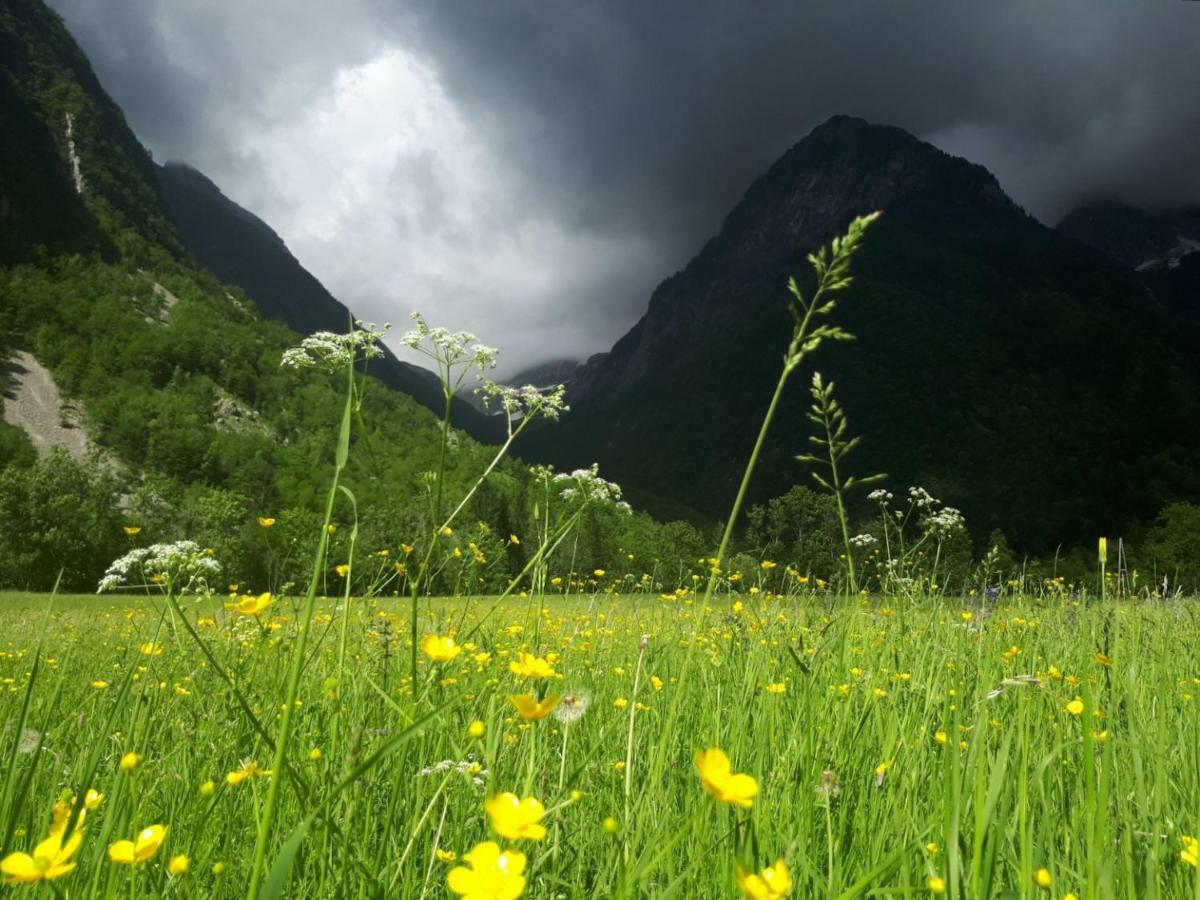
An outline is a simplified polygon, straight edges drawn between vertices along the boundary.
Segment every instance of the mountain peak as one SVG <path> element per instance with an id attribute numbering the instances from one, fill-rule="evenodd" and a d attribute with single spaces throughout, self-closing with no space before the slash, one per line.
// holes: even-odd
<path id="1" fill-rule="evenodd" d="M 898 127 L 874 124 L 853 116 L 837 115 L 822 123 L 794 145 L 749 187 L 720 229 L 683 271 L 663 282 L 652 295 L 646 315 L 608 354 L 580 368 L 571 385 L 574 400 L 588 393 L 596 385 L 612 378 L 627 386 L 648 373 L 664 347 L 696 340 L 700 332 L 722 327 L 749 312 L 730 300 L 724 288 L 731 283 L 755 283 L 770 274 L 781 278 L 804 267 L 805 255 L 841 233 L 853 217 L 907 203 L 935 202 L 943 214 L 951 210 L 984 211 L 1028 219 L 986 168 L 942 151 Z"/>
<path id="2" fill-rule="evenodd" d="M 773 166 L 751 186 L 722 227 L 722 234 L 753 228 L 764 235 L 767 230 L 778 237 L 777 253 L 792 255 L 797 246 L 815 247 L 839 232 L 852 217 L 889 206 L 916 193 L 931 193 L 957 201 L 981 202 L 992 207 L 1016 211 L 1018 207 L 1003 191 L 994 175 L 982 166 L 951 155 L 897 127 L 874 124 L 852 116 L 836 115 L 819 125 L 787 151 Z"/>

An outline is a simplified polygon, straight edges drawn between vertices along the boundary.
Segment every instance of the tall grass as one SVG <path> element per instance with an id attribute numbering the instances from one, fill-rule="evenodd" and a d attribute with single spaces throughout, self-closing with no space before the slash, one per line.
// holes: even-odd
<path id="1" fill-rule="evenodd" d="M 379 622 L 407 617 L 398 600 L 367 601 L 352 611 L 347 645 L 353 665 L 333 697 L 322 686 L 336 664 L 335 603 L 317 601 L 313 642 L 282 777 L 224 784 L 243 758 L 272 759 L 271 744 L 240 707 L 240 694 L 274 739 L 289 681 L 284 640 L 303 608 L 288 614 L 280 632 L 246 627 L 206 605 L 183 604 L 190 619 L 216 612 L 199 633 L 234 681 L 232 686 L 189 644 L 147 657 L 136 648 L 161 633 L 163 610 L 143 598 L 95 613 L 78 608 L 50 614 L 46 655 L 35 667 L 36 644 L 5 638 L 0 666 L 4 758 L 15 785 L 0 813 L 10 852 L 44 837 L 55 800 L 94 787 L 108 796 L 88 817 L 78 871 L 54 884 L 67 895 L 236 897 L 247 894 L 270 784 L 280 786 L 267 859 L 274 865 L 298 826 L 306 822 L 282 896 L 440 896 L 447 868 L 434 851 L 463 853 L 490 833 L 481 802 L 502 789 L 538 797 L 550 808 L 551 839 L 523 846 L 530 858 L 530 895 L 723 897 L 732 895 L 737 854 L 759 866 L 786 858 L 800 896 L 863 895 L 885 889 L 925 894 L 930 877 L 945 878 L 948 896 L 1181 897 L 1196 892 L 1196 870 L 1180 859 L 1181 835 L 1196 835 L 1200 766 L 1195 601 L 1109 608 L 1033 598 L 1005 602 L 981 622 L 942 600 L 826 607 L 819 596 L 720 601 L 708 611 L 698 602 L 599 594 L 555 601 L 547 614 L 518 597 L 503 604 L 473 642 L 493 659 L 422 666 L 445 700 L 437 718 L 412 734 L 411 700 L 380 687 Z M 589 695 L 588 710 L 574 723 L 520 721 L 505 698 L 523 687 L 506 666 L 536 630 L 564 678 L 552 690 Z M 690 757 L 711 742 L 760 782 L 760 794 L 749 812 L 721 807 L 701 789 Z M 107 843 L 158 821 L 172 827 L 161 856 L 131 872 L 105 859 Z M 477 621 L 485 607 L 462 600 L 431 600 L 428 627 Z M 5 635 L 24 634 L 44 612 L 3 612 Z M 176 852 L 192 859 L 190 874 L 171 879 L 162 866 Z M 673 674 L 692 647 L 699 661 L 686 681 Z M 139 769 L 123 774 L 117 763 L 130 750 L 145 756 Z M 661 729 L 667 706 L 678 699 L 682 711 L 670 733 Z M 1053 874 L 1053 893 L 1035 887 L 1032 875 L 1041 867 Z M 473 720 L 487 724 L 482 739 L 467 737 Z M 1066 711 L 1076 696 L 1083 698 L 1083 715 Z M 1103 645 L 1110 668 L 1094 658 Z"/>

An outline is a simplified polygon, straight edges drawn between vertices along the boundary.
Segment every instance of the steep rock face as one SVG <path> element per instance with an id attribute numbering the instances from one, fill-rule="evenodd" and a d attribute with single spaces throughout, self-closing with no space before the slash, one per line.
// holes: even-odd
<path id="1" fill-rule="evenodd" d="M 754 183 L 714 237 L 683 271 L 666 280 L 655 290 L 645 317 L 602 358 L 590 362 L 574 377 L 574 395 L 581 398 L 595 388 L 626 388 L 648 374 L 664 356 L 679 352 L 746 311 L 729 295 L 739 292 L 748 281 L 792 265 L 800 248 L 813 249 L 836 235 L 854 215 L 891 207 L 898 199 L 917 194 L 941 196 L 958 203 L 970 198 L 986 207 L 1017 211 L 988 170 L 937 150 L 898 128 L 876 126 L 849 116 L 835 116 L 809 134 Z"/>
<path id="2" fill-rule="evenodd" d="M 198 263 L 226 283 L 238 285 L 251 298 L 262 315 L 282 322 L 304 335 L 318 331 L 347 332 L 353 314 L 298 262 L 278 235 L 266 223 L 225 196 L 210 179 L 187 165 L 171 163 L 157 169 L 165 201 L 182 241 Z M 385 357 L 373 364 L 370 370 L 388 386 L 407 393 L 424 406 L 440 414 L 443 408 L 440 386 L 432 372 L 401 361 L 385 348 Z M 479 439 L 490 439 L 495 429 L 491 421 L 464 401 L 454 400 L 451 420 Z"/>
<path id="3" fill-rule="evenodd" d="M 896 130 L 838 116 L 813 131 L 757 181 L 694 261 L 655 290 L 645 316 L 610 352 L 582 366 L 571 386 L 572 415 L 532 436 L 526 454 L 570 466 L 596 461 L 649 507 L 683 503 L 714 517 L 726 512 L 776 380 L 791 328 L 785 285 L 789 274 L 808 282 L 807 254 L 842 231 L 854 215 L 883 209 L 855 266 L 856 280 L 836 316 L 859 340 L 822 348 L 789 387 L 754 484 L 753 500 L 775 496 L 809 476 L 793 458 L 808 449 L 807 381 L 814 366 L 836 381 L 853 430 L 866 439 L 851 469 L 890 472 L 894 489 L 920 483 L 965 511 L 977 537 L 999 528 L 1037 552 L 1123 526 L 1131 518 L 1153 515 L 1163 500 L 1200 489 L 1200 426 L 1185 415 L 1200 413 L 1197 334 L 1131 270 L 1038 224 L 1008 199 L 989 172 Z"/>
<path id="4" fill-rule="evenodd" d="M 562 359 L 549 361 L 524 369 L 507 379 L 507 383 L 516 386 L 521 386 L 531 384 L 541 387 L 570 383 L 581 364 L 576 360 Z"/>
<path id="5" fill-rule="evenodd" d="M 1119 201 L 1096 201 L 1082 204 L 1073 209 L 1056 227 L 1061 233 L 1095 248 L 1132 268 L 1175 267 L 1183 257 L 1200 249 L 1200 208 L 1186 208 L 1174 211 L 1153 213 L 1133 207 Z"/>

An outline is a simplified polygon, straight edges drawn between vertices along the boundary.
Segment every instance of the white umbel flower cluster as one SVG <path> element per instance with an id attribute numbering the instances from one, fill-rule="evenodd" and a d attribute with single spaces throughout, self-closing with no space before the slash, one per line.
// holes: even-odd
<path id="1" fill-rule="evenodd" d="M 467 754 L 467 759 L 459 761 L 445 759 L 419 770 L 416 776 L 423 778 L 446 773 L 452 770 L 469 778 L 475 786 L 480 787 L 484 786 L 489 773 L 473 754 Z"/>
<path id="2" fill-rule="evenodd" d="M 943 535 L 965 530 L 965 519 L 959 510 L 953 507 L 946 506 L 934 512 L 928 517 L 927 524 L 931 530 Z"/>
<path id="3" fill-rule="evenodd" d="M 414 312 L 410 315 L 416 326 L 401 337 L 400 342 L 409 348 L 434 358 L 456 362 L 470 360 L 481 370 L 495 367 L 499 351 L 480 343 L 472 333 L 464 331 L 453 332 L 443 327 L 430 327 L 419 312 Z"/>
<path id="4" fill-rule="evenodd" d="M 933 497 L 925 488 L 917 486 L 909 487 L 910 502 L 918 508 L 929 509 L 939 504 L 941 502 Z"/>
<path id="5" fill-rule="evenodd" d="M 598 464 L 594 464 L 589 468 L 576 470 L 570 473 L 559 473 L 553 476 L 552 483 L 558 487 L 561 499 L 570 501 L 577 499 L 602 505 L 610 504 L 620 511 L 627 514 L 631 513 L 631 507 L 622 498 L 622 490 L 616 483 L 608 481 L 598 475 Z"/>
<path id="6" fill-rule="evenodd" d="M 569 411 L 569 407 L 564 403 L 565 388 L 561 385 L 544 390 L 532 385 L 513 387 L 498 384 L 488 380 L 475 392 L 481 395 L 485 406 L 490 407 L 494 402 L 512 420 L 521 419 L 536 414 L 551 420 L 557 420 L 563 412 Z"/>
<path id="7" fill-rule="evenodd" d="M 381 329 L 373 323 L 356 322 L 356 329 L 346 334 L 339 334 L 323 331 L 315 333 L 303 339 L 299 345 L 284 352 L 281 362 L 282 368 L 305 369 L 315 369 L 330 373 L 344 369 L 359 359 L 369 359 L 383 357 L 383 350 L 379 345 L 392 326 L 386 323 Z"/>
<path id="8" fill-rule="evenodd" d="M 143 587 L 148 584 L 168 584 L 178 593 L 206 593 L 209 589 L 209 580 L 217 578 L 221 572 L 221 566 L 208 549 L 202 549 L 195 541 L 185 540 L 169 543 L 159 543 L 130 551 L 112 563 L 99 583 L 97 593 L 111 591 L 123 586 Z"/>

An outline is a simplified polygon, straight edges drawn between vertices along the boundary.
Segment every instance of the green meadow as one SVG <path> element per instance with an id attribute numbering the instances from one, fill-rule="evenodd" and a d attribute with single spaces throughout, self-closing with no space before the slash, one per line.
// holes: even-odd
<path id="1" fill-rule="evenodd" d="M 0 821 L 8 846 L 32 846 L 47 835 L 58 802 L 83 818 L 75 871 L 40 888 L 43 895 L 232 897 L 245 895 L 268 789 L 278 783 L 277 830 L 266 850 L 273 866 L 293 850 L 291 882 L 278 896 L 437 897 L 466 852 L 489 839 L 523 855 L 530 896 L 726 897 L 735 892 L 739 869 L 756 872 L 784 858 L 796 896 L 978 896 L 1181 897 L 1200 891 L 1192 840 L 1200 811 L 1200 657 L 1194 600 L 1147 604 L 1013 596 L 988 604 L 875 597 L 849 602 L 817 590 L 765 596 L 624 595 L 599 591 L 572 597 L 440 599 L 422 605 L 421 636 L 458 634 L 452 659 L 420 657 L 415 687 L 407 673 L 406 600 L 318 601 L 284 769 L 268 776 L 302 610 L 286 598 L 251 617 L 190 598 L 174 609 L 160 598 L 6 595 L 0 603 L 0 703 L 4 775 Z M 538 799 L 545 833 L 537 840 L 499 838 L 483 803 L 505 792 Z M 706 792 L 694 756 L 716 746 L 758 787 L 747 809 Z M 108 847 L 156 824 L 167 832 L 154 857 L 129 867 L 109 861 Z M 543 718 L 524 720 L 511 698 L 525 693 L 557 705 Z M 524 653 L 546 662 L 544 677 L 522 676 Z M 169 874 L 169 860 L 183 856 L 187 874 Z M 89 788 L 104 797 L 92 810 L 82 804 Z M 340 623 L 347 623 L 345 656 L 339 661 Z M 9 891 L 38 895 L 38 884 Z"/>

